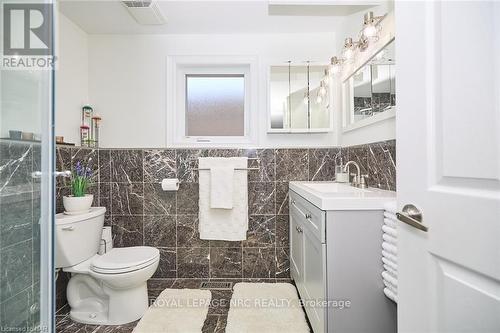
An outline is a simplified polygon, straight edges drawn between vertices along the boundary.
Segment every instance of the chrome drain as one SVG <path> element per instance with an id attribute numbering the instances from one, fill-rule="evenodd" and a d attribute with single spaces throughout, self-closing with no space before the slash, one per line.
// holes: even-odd
<path id="1" fill-rule="evenodd" d="M 200 289 L 223 290 L 231 290 L 232 288 L 233 282 L 229 282 L 209 281 L 207 282 L 202 282 L 200 286 Z"/>

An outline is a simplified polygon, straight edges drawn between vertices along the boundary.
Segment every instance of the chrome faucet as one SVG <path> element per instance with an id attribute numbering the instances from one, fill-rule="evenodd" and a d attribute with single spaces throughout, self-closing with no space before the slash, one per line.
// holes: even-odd
<path id="1" fill-rule="evenodd" d="M 355 174 L 350 174 L 354 177 L 351 183 L 352 186 L 362 188 L 366 188 L 367 186 L 365 179 L 366 177 L 367 179 L 368 175 L 361 175 L 361 170 L 359 165 L 357 162 L 351 160 L 351 161 L 347 162 L 344 167 L 344 172 L 348 173 L 349 171 L 349 167 L 352 163 L 356 168 L 357 173 Z"/>

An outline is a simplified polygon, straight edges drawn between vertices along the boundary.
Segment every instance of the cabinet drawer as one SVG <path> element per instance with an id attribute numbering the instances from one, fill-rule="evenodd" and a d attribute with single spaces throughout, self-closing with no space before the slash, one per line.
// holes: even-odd
<path id="1" fill-rule="evenodd" d="M 305 227 L 317 238 L 323 243 L 325 243 L 326 237 L 325 223 L 326 217 L 326 213 L 306 200 L 295 192 L 291 190 L 289 191 L 290 203 L 290 210 L 303 217 L 302 221 L 303 221 Z"/>

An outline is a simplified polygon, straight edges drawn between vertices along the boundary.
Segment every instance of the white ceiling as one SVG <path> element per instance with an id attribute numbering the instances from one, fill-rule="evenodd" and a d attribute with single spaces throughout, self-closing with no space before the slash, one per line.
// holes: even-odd
<path id="1" fill-rule="evenodd" d="M 318 0 L 306 1 L 290 0 L 286 1 L 280 0 L 228 1 L 197 1 L 185 0 L 181 1 L 163 0 L 157 1 L 167 21 L 166 25 L 156 26 L 139 25 L 130 15 L 119 0 L 59 0 L 60 11 L 89 34 L 193 34 L 296 33 L 325 32 L 333 31 L 344 16 L 363 11 L 381 3 L 381 0 L 365 1 Z"/>

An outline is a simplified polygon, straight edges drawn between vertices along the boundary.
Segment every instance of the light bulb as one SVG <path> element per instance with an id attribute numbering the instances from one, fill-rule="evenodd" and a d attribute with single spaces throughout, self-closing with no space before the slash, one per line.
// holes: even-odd
<path id="1" fill-rule="evenodd" d="M 322 100 L 322 96 L 318 94 L 316 98 L 316 102 L 317 104 L 321 104 L 323 99 Z"/>
<path id="2" fill-rule="evenodd" d="M 354 49 L 355 45 L 353 42 L 352 38 L 346 38 L 345 41 L 344 45 L 344 49 L 343 54 L 344 58 L 348 60 L 352 58 L 354 54 Z M 333 61 L 332 64 L 334 64 Z"/>
<path id="3" fill-rule="evenodd" d="M 369 23 L 364 27 L 363 32 L 364 36 L 368 37 L 369 38 L 376 37 L 378 32 L 376 26 L 370 23 Z"/>
<path id="4" fill-rule="evenodd" d="M 344 58 L 349 60 L 350 59 L 352 58 L 354 53 L 352 49 L 353 48 L 346 48 L 344 51 Z"/>
<path id="5" fill-rule="evenodd" d="M 322 96 L 326 95 L 326 91 L 327 92 L 325 87 L 324 86 L 320 86 L 319 90 L 318 92 L 320 96 Z"/>
<path id="6" fill-rule="evenodd" d="M 342 63 L 342 60 L 340 60 L 335 56 L 330 59 L 330 64 L 328 70 L 329 74 L 332 75 L 340 72 Z"/>
<path id="7" fill-rule="evenodd" d="M 372 11 L 369 12 L 365 13 L 364 17 L 363 26 L 363 35 L 368 38 L 370 38 L 377 37 L 378 33 L 377 23 L 380 19 L 379 17 L 375 17 Z"/>
<path id="8" fill-rule="evenodd" d="M 331 64 L 329 69 L 331 74 L 336 74 L 340 72 L 341 66 L 338 64 L 333 64 L 332 66 Z"/>
<path id="9" fill-rule="evenodd" d="M 340 72 L 341 66 L 340 61 L 337 61 L 337 60 L 333 62 L 329 65 L 329 72 L 331 75 L 336 74 Z"/>

